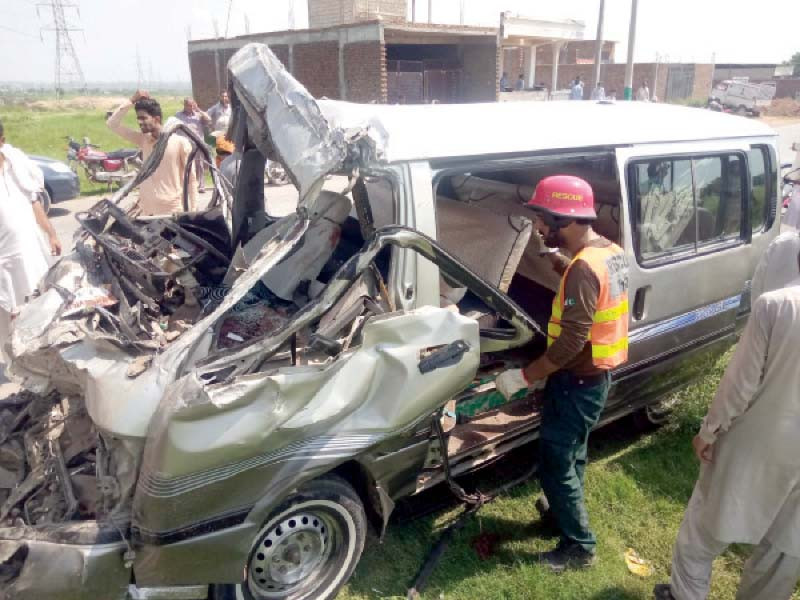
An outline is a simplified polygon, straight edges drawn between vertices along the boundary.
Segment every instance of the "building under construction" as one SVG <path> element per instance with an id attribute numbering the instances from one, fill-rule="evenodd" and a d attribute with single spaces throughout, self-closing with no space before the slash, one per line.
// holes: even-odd
<path id="1" fill-rule="evenodd" d="M 504 71 L 513 87 L 521 77 L 524 90 L 544 89 L 546 97 L 550 91 L 564 89 L 577 74 L 589 81 L 594 61 L 594 40 L 584 40 L 585 23 L 574 20 L 548 21 L 501 13 L 497 27 L 431 24 L 407 20 L 408 0 L 308 0 L 309 29 L 261 33 L 221 39 L 194 40 L 187 43 L 194 96 L 202 106 L 211 105 L 227 83 L 226 63 L 238 49 L 250 42 L 266 43 L 295 77 L 305 85 L 314 96 L 368 103 L 480 102 L 522 98 L 525 94 L 501 93 L 498 86 Z M 709 65 L 660 65 L 637 65 L 635 82 L 647 77 L 652 88 L 663 100 L 690 96 L 705 97 L 709 91 L 713 67 Z M 619 70 L 621 96 L 623 64 L 613 64 L 614 42 L 605 42 L 602 51 L 602 60 L 612 85 Z"/>

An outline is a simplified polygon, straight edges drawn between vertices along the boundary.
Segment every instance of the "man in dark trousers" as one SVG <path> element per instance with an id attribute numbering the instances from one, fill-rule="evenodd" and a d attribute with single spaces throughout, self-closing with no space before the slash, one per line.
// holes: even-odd
<path id="1" fill-rule="evenodd" d="M 548 345 L 546 352 L 523 369 L 507 370 L 496 379 L 497 389 L 507 397 L 546 379 L 545 399 L 540 430 L 540 480 L 545 497 L 536 506 L 558 526 L 562 538 L 555 549 L 540 555 L 540 561 L 555 571 L 594 565 L 596 540 L 590 529 L 584 499 L 584 476 L 589 432 L 598 421 L 607 399 L 611 370 L 627 361 L 628 337 L 628 268 L 622 248 L 593 231 L 591 224 L 596 218 L 592 188 L 585 180 L 572 176 L 554 175 L 540 181 L 528 205 L 536 214 L 536 224 L 548 247 L 564 249 L 573 259 L 569 260 L 562 255 L 551 255 L 554 267 L 562 276 L 547 329 Z"/>

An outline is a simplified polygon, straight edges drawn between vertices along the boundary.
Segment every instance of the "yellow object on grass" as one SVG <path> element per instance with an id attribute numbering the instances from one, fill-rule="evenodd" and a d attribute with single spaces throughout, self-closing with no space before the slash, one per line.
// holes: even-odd
<path id="1" fill-rule="evenodd" d="M 653 573 L 653 568 L 649 562 L 639 557 L 635 550 L 631 548 L 628 548 L 624 556 L 628 570 L 632 573 L 642 577 L 650 577 Z"/>

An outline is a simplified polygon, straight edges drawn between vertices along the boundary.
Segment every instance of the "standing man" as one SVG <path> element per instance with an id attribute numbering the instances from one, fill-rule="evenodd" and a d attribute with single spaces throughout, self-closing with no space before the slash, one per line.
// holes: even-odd
<path id="1" fill-rule="evenodd" d="M 583 95 L 584 91 L 583 84 L 579 76 L 576 77 L 572 84 L 570 91 L 569 100 L 583 100 Z"/>
<path id="2" fill-rule="evenodd" d="M 602 101 L 606 99 L 605 91 L 602 82 L 598 82 L 598 85 L 592 90 L 591 99 L 597 101 Z"/>
<path id="3" fill-rule="evenodd" d="M 192 144 L 184 136 L 171 135 L 161 161 L 152 175 L 143 181 L 139 188 L 139 207 L 144 215 L 164 215 L 183 211 L 183 178 L 189 156 L 192 150 Z M 106 122 L 109 129 L 134 144 L 142 150 L 144 161 L 151 155 L 162 129 L 162 111 L 160 105 L 145 92 L 137 91 L 131 99 L 118 107 Z M 196 187 L 194 169 L 190 174 L 188 191 L 189 211 L 196 211 Z M 121 124 L 132 105 L 135 109 L 140 131 L 135 131 Z"/>
<path id="4" fill-rule="evenodd" d="M 5 359 L 5 348 L 10 332 L 10 322 L 17 309 L 32 292 L 49 268 L 47 254 L 57 256 L 61 254 L 61 245 L 57 235 L 46 215 L 39 199 L 39 194 L 44 188 L 43 176 L 40 169 L 30 161 L 23 152 L 5 142 L 3 125 L 0 121 L 0 355 Z M 39 229 L 47 235 L 49 249 L 45 247 Z"/>
<path id="5" fill-rule="evenodd" d="M 640 86 L 637 91 L 636 100 L 646 102 L 650 102 L 650 91 L 648 85 L 648 81 L 649 80 L 645 79 Z"/>
<path id="6" fill-rule="evenodd" d="M 791 170 L 785 177 L 788 181 L 792 182 L 792 194 L 790 199 L 788 208 L 784 216 L 782 223 L 795 229 L 800 230 L 800 143 L 794 143 L 791 148 L 797 152 Z"/>
<path id="7" fill-rule="evenodd" d="M 738 600 L 789 600 L 800 577 L 800 431 L 800 369 L 796 366 L 800 341 L 800 256 L 796 253 L 792 261 L 796 279 L 788 286 L 764 293 L 753 303 L 751 315 L 706 416 L 692 444 L 701 465 L 700 474 L 683 519 L 674 548 L 670 584 L 657 585 L 653 593 L 658 600 L 704 600 L 709 591 L 713 560 L 731 543 L 743 543 L 757 546 L 744 566 L 737 596 Z"/>
<path id="8" fill-rule="evenodd" d="M 232 110 L 229 99 L 228 92 L 223 90 L 220 94 L 218 102 L 208 109 L 207 113 L 199 113 L 207 115 L 209 122 L 209 126 L 212 132 L 226 132 L 230 123 L 232 114 Z"/>
<path id="9" fill-rule="evenodd" d="M 210 119 L 211 136 L 214 140 L 217 167 L 219 167 L 224 158 L 232 154 L 235 149 L 233 142 L 226 135 L 232 115 L 232 110 L 229 99 L 228 92 L 223 90 L 220 95 L 218 103 L 208 109 L 207 114 Z"/>
<path id="10" fill-rule="evenodd" d="M 794 258 L 800 254 L 800 232 L 790 230 L 780 234 L 771 242 L 766 251 L 761 257 L 753 275 L 751 287 L 751 305 L 764 293 L 788 286 L 797 278 L 798 274 Z"/>
<path id="11" fill-rule="evenodd" d="M 205 128 L 211 123 L 211 119 L 208 114 L 200 110 L 196 102 L 191 98 L 185 98 L 183 102 L 183 110 L 176 113 L 175 117 L 183 123 L 197 135 L 200 139 L 204 139 Z M 198 190 L 201 194 L 205 193 L 205 161 L 203 156 L 198 151 L 194 160 L 195 174 L 198 184 Z"/>
<path id="12" fill-rule="evenodd" d="M 520 74 L 516 83 L 515 90 L 518 91 L 523 91 L 525 87 L 524 75 Z"/>
<path id="13" fill-rule="evenodd" d="M 499 82 L 499 91 L 502 92 L 506 91 L 508 88 L 508 76 L 506 72 L 503 72 Z"/>
<path id="14" fill-rule="evenodd" d="M 540 430 L 540 480 L 545 497 L 536 502 L 545 519 L 554 521 L 561 533 L 561 540 L 555 549 L 540 556 L 540 561 L 555 571 L 592 566 L 595 559 L 596 538 L 590 529 L 584 499 L 584 477 L 589 432 L 597 423 L 605 404 L 610 384 L 610 370 L 627 361 L 628 337 L 628 270 L 626 258 L 621 248 L 593 231 L 591 224 L 596 218 L 592 189 L 586 181 L 574 176 L 556 175 L 540 180 L 528 205 L 537 215 L 536 225 L 548 247 L 565 249 L 574 258 L 570 261 L 559 255 L 551 255 L 555 270 L 562 274 L 547 330 L 547 351 L 523 369 L 507 370 L 496 379 L 497 388 L 507 399 L 519 391 L 546 379 L 545 399 Z"/>

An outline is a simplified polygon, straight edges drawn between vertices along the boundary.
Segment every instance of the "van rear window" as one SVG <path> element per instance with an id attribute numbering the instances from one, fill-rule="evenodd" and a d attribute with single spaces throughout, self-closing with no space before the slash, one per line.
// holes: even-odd
<path id="1" fill-rule="evenodd" d="M 642 263 L 678 253 L 696 253 L 701 246 L 742 239 L 744 192 L 746 183 L 744 157 L 738 154 L 720 154 L 716 155 L 681 158 L 662 157 L 633 162 L 629 167 L 631 212 L 635 223 L 634 236 L 638 256 Z"/>

